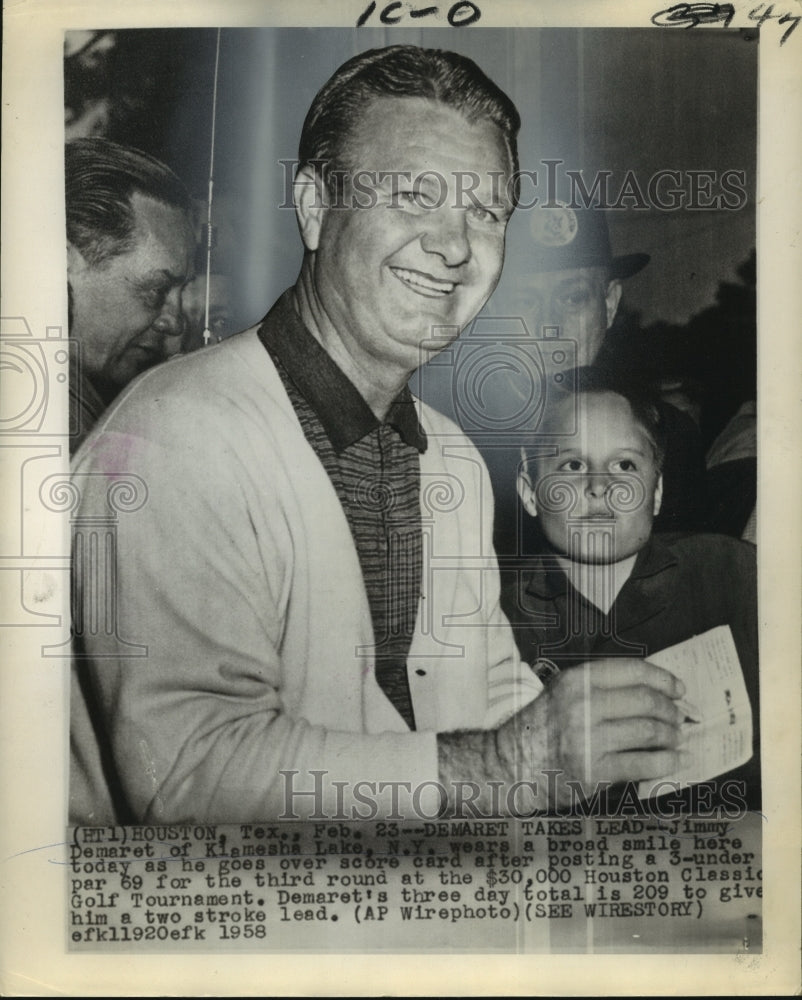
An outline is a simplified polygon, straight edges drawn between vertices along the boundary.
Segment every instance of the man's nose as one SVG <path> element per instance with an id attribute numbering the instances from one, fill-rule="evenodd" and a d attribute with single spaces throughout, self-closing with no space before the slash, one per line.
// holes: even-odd
<path id="1" fill-rule="evenodd" d="M 184 320 L 181 299 L 181 288 L 170 291 L 165 300 L 161 312 L 152 325 L 159 333 L 169 338 L 178 338 L 184 333 Z M 179 345 L 166 344 L 168 354 L 174 345 L 177 349 Z"/>
<path id="2" fill-rule="evenodd" d="M 471 248 L 468 231 L 468 224 L 465 210 L 445 205 L 426 214 L 425 228 L 421 239 L 421 245 L 426 252 L 436 254 L 441 257 L 447 266 L 454 267 L 467 262 L 471 256 Z"/>

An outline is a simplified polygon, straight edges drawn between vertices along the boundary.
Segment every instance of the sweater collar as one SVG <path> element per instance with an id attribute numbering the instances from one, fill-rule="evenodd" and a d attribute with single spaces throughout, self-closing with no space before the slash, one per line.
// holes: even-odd
<path id="1" fill-rule="evenodd" d="M 293 383 L 315 412 L 335 450 L 340 453 L 380 426 L 380 422 L 352 383 L 305 326 L 295 309 L 292 289 L 288 289 L 278 300 L 260 325 L 257 335 L 269 353 L 280 361 Z M 422 453 L 427 448 L 427 438 L 418 418 L 415 401 L 408 387 L 404 386 L 390 407 L 384 422 L 394 427 L 404 442 Z"/>

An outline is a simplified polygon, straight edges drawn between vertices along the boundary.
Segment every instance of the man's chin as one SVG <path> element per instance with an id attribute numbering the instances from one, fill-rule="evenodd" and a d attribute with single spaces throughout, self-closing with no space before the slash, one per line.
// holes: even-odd
<path id="1" fill-rule="evenodd" d="M 136 348 L 134 352 L 126 359 L 126 363 L 119 373 L 119 380 L 123 386 L 143 372 L 167 360 L 163 352 L 146 348 Z"/>
<path id="2" fill-rule="evenodd" d="M 166 360 L 163 356 L 144 352 L 137 352 L 136 358 L 126 359 L 126 363 L 107 375 L 101 376 L 93 379 L 95 386 L 103 399 L 109 404 L 128 385 L 141 374 L 162 363 Z"/>

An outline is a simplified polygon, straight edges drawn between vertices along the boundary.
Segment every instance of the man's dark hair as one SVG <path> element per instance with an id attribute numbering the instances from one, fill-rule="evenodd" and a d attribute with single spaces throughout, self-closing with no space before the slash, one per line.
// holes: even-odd
<path id="1" fill-rule="evenodd" d="M 310 164 L 324 179 L 331 194 L 336 192 L 338 178 L 332 178 L 332 171 L 346 171 L 355 167 L 348 159 L 348 142 L 373 99 L 384 97 L 421 98 L 439 102 L 461 113 L 469 123 L 484 119 L 492 122 L 500 129 L 506 145 L 513 174 L 517 176 L 518 167 L 517 134 L 520 127 L 520 116 L 512 101 L 471 59 L 453 52 L 408 45 L 393 45 L 359 54 L 340 66 L 315 97 L 303 124 L 299 150 L 299 169 Z"/>
<path id="2" fill-rule="evenodd" d="M 132 247 L 134 222 L 131 198 L 136 192 L 190 213 L 192 200 L 182 182 L 165 164 L 144 152 L 101 138 L 82 138 L 67 142 L 65 149 L 65 182 L 67 238 L 91 265 L 96 266 Z"/>

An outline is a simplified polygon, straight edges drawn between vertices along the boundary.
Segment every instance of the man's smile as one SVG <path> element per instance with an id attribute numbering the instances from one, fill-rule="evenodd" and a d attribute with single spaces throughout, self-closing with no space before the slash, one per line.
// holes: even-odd
<path id="1" fill-rule="evenodd" d="M 397 267 L 390 267 L 391 272 L 404 284 L 416 292 L 427 297 L 443 297 L 453 292 L 456 286 L 456 282 L 438 279 L 424 272 Z"/>
<path id="2" fill-rule="evenodd" d="M 148 367 L 152 366 L 166 360 L 166 353 L 163 346 L 143 343 L 133 343 L 128 349 L 129 352 L 133 351 L 135 355 L 140 358 L 140 363 Z"/>

